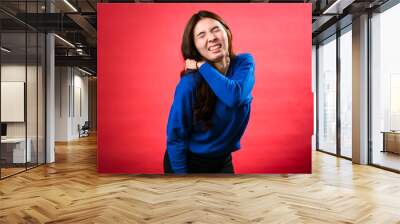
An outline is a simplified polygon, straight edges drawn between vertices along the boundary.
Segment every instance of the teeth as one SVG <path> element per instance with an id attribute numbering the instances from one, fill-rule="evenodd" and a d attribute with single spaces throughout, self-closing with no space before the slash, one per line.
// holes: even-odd
<path id="1" fill-rule="evenodd" d="M 215 45 L 209 48 L 210 51 L 220 48 L 222 46 L 219 44 L 217 45 Z"/>

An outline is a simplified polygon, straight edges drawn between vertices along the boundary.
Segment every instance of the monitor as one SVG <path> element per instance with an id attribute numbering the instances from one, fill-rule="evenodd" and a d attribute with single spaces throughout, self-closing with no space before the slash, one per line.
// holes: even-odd
<path id="1" fill-rule="evenodd" d="M 1 123 L 1 136 L 7 136 L 7 124 L 5 123 Z"/>

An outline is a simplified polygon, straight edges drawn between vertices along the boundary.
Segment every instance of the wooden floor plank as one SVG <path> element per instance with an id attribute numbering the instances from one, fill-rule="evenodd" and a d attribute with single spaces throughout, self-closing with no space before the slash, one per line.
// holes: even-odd
<path id="1" fill-rule="evenodd" d="M 386 223 L 400 223 L 400 175 L 373 167 L 353 164 L 349 161 L 318 152 L 313 152 L 313 173 L 309 175 L 224 175 L 220 176 L 206 175 L 199 176 L 191 175 L 183 177 L 156 175 L 122 175 L 98 174 L 96 170 L 96 136 L 91 136 L 80 140 L 56 145 L 56 163 L 42 166 L 0 181 L 0 223 L 181 223 Z"/>

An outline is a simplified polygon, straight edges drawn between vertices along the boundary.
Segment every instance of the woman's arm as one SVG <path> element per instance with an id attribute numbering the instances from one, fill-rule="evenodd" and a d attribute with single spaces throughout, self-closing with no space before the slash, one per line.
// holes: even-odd
<path id="1" fill-rule="evenodd" d="M 250 95 L 254 85 L 255 80 L 254 75 L 255 64 L 252 55 L 248 54 L 243 54 L 236 60 L 239 60 L 235 66 L 233 71 L 233 75 L 229 78 L 228 78 L 222 74 L 210 64 L 207 62 L 203 63 L 199 68 L 199 72 L 209 85 L 218 98 L 229 107 L 233 107 L 241 103 L 247 99 Z"/>
<path id="2" fill-rule="evenodd" d="M 186 158 L 186 151 L 188 148 L 188 139 L 190 135 L 190 131 L 192 119 L 192 97 L 193 89 L 191 85 L 190 77 L 184 76 L 176 87 L 174 99 L 170 112 L 168 120 L 167 129 L 167 148 L 170 161 L 172 169 L 175 173 L 179 174 L 183 174 L 187 173 Z"/>

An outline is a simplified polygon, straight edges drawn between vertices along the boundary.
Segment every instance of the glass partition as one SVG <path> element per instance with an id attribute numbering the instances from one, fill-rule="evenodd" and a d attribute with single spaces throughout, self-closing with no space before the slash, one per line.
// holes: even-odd
<path id="1" fill-rule="evenodd" d="M 20 172 L 26 169 L 26 162 L 30 162 L 31 156 L 32 155 L 26 140 L 26 92 L 27 88 L 26 83 L 27 68 L 26 63 L 27 58 L 26 45 L 26 32 L 13 32 L 7 33 L 3 32 L 1 35 L 1 83 L 1 104 L 0 108 L 1 112 L 2 135 L 1 144 L 1 175 L 4 177 Z"/>
<path id="2" fill-rule="evenodd" d="M 45 61 L 46 57 L 45 46 L 46 42 L 44 33 L 18 19 L 23 17 L 29 13 L 40 13 L 44 12 L 44 5 L 45 1 L 0 1 L 0 7 L 13 11 L 13 13 L 5 13 L 0 10 L 0 37 L 1 55 L 0 59 L 1 103 L 0 107 L 1 129 L 0 160 L 0 177 L 1 179 L 41 164 L 45 163 Z"/>

